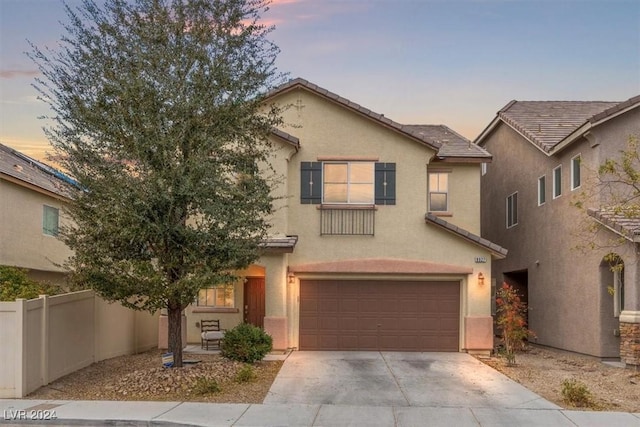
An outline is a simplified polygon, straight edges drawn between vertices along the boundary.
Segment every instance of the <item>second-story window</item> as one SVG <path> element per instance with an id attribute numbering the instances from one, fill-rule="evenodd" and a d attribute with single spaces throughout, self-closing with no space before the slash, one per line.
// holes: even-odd
<path id="1" fill-rule="evenodd" d="M 562 166 L 560 165 L 553 170 L 553 197 L 554 199 L 560 197 L 562 193 Z"/>
<path id="2" fill-rule="evenodd" d="M 506 202 L 506 225 L 508 229 L 518 224 L 518 193 L 516 192 L 507 197 Z"/>
<path id="3" fill-rule="evenodd" d="M 546 176 L 542 176 L 538 178 L 538 206 L 539 206 L 543 205 L 546 201 Z"/>
<path id="4" fill-rule="evenodd" d="M 323 203 L 350 204 L 374 204 L 374 162 L 353 162 L 327 162 L 323 164 Z"/>
<path id="5" fill-rule="evenodd" d="M 444 172 L 431 172 L 428 176 L 428 181 L 429 191 L 428 198 L 429 206 L 428 208 L 430 212 L 447 212 L 449 208 L 448 201 L 448 182 L 449 174 Z"/>
<path id="6" fill-rule="evenodd" d="M 580 168 L 581 162 L 581 156 L 577 155 L 571 159 L 571 189 L 574 190 L 581 186 L 581 172 Z"/>
<path id="7" fill-rule="evenodd" d="M 43 210 L 43 234 L 53 236 L 58 236 L 59 220 L 59 210 L 56 208 L 50 206 L 44 205 Z"/>

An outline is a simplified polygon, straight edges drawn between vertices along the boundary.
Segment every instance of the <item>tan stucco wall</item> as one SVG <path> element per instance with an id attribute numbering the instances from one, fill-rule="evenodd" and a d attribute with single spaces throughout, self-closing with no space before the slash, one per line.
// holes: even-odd
<path id="1" fill-rule="evenodd" d="M 619 353 L 619 338 L 613 334 L 618 328 L 618 319 L 613 317 L 612 298 L 600 283 L 600 262 L 609 249 L 582 252 L 575 249 L 581 242 L 577 233 L 581 230 L 585 214 L 570 204 L 584 188 L 571 191 L 571 158 L 580 153 L 584 164 L 582 182 L 585 187 L 589 168 L 593 169 L 601 160 L 623 148 L 629 133 L 638 132 L 639 112 L 612 121 L 593 130 L 601 144 L 593 148 L 586 138 L 578 141 L 556 155 L 548 157 L 508 126 L 501 124 L 485 139 L 484 147 L 494 156 L 482 181 L 482 236 L 510 250 L 507 259 L 493 262 L 493 275 L 501 284 L 504 272 L 528 271 L 529 320 L 531 329 L 537 333 L 537 343 L 602 357 L 616 357 Z M 518 226 L 506 229 L 506 197 L 518 190 Z M 562 195 L 555 200 L 552 195 L 553 171 L 558 165 L 562 165 Z M 537 206 L 537 181 L 541 175 L 546 175 L 546 204 Z M 618 250 L 627 264 L 636 262 L 633 248 L 623 247 Z M 626 277 L 626 283 L 637 283 L 634 277 Z"/>
<path id="2" fill-rule="evenodd" d="M 55 237 L 43 234 L 43 206 L 46 205 L 60 209 L 60 224 L 64 223 L 63 205 L 61 201 L 10 182 L 0 179 L 0 243 L 0 265 L 14 266 L 50 272 L 60 272 L 64 269 L 53 264 L 61 263 L 71 255 L 71 251 L 59 240 Z"/>
<path id="3" fill-rule="evenodd" d="M 275 152 L 270 164 L 280 177 L 281 185 L 273 191 L 277 198 L 270 236 L 297 235 L 299 240 L 292 254 L 265 254 L 256 263 L 264 268 L 266 287 L 265 329 L 273 335 L 275 348 L 298 347 L 299 295 L 299 277 L 288 277 L 288 266 L 317 262 L 363 258 L 387 258 L 417 260 L 473 268 L 473 274 L 445 278 L 461 282 L 460 349 L 466 349 L 465 333 L 467 323 L 478 329 L 478 321 L 464 321 L 468 316 L 487 319 L 490 314 L 491 253 L 484 249 L 425 222 L 427 207 L 427 172 L 432 165 L 450 172 L 449 189 L 450 215 L 445 220 L 476 234 L 480 234 L 480 164 L 429 163 L 436 152 L 428 147 L 330 101 L 304 90 L 297 89 L 277 96 L 274 101 L 282 105 L 295 105 L 299 99 L 302 108 L 291 107 L 285 110 L 283 131 L 300 139 L 300 147 L 297 151 L 293 146 L 273 137 Z M 375 236 L 321 236 L 318 205 L 300 204 L 300 163 L 313 162 L 320 158 L 338 156 L 353 159 L 374 158 L 381 162 L 396 163 L 396 205 L 377 206 L 375 214 Z M 196 313 L 193 306 L 187 309 L 189 342 L 199 342 L 199 332 L 194 325 L 201 318 L 219 318 L 226 328 L 242 320 L 242 313 Z M 242 287 L 240 283 L 236 287 L 236 307 L 242 308 Z M 437 280 L 443 278 L 425 275 L 409 278 L 411 280 Z M 482 287 L 477 284 L 478 272 L 483 272 L 486 281 Z M 475 257 L 484 257 L 488 262 L 480 264 L 474 263 Z M 408 279 L 401 275 L 396 278 Z"/>

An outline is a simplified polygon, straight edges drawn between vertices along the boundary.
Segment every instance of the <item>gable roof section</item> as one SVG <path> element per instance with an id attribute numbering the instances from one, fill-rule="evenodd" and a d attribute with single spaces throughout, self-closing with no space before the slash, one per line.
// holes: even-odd
<path id="1" fill-rule="evenodd" d="M 632 242 L 640 243 L 640 218 L 630 218 L 622 214 L 617 214 L 611 209 L 603 209 L 599 210 L 591 209 L 587 210 L 588 215 L 594 218 L 598 222 L 610 230 L 628 240 Z"/>
<path id="2" fill-rule="evenodd" d="M 432 126 L 435 128 L 439 127 L 439 130 L 433 129 L 426 131 L 417 127 L 427 128 L 431 125 L 404 125 L 396 122 L 378 113 L 372 111 L 356 103 L 301 78 L 295 78 L 275 89 L 266 95 L 266 100 L 298 88 L 302 88 L 340 105 L 392 130 L 420 143 L 436 151 L 438 159 L 480 159 L 485 161 L 492 156 L 483 149 L 478 150 L 474 149 L 466 151 L 459 148 L 470 144 L 466 139 L 445 126 L 439 125 Z M 447 135 L 452 141 L 451 145 L 444 144 L 437 139 Z M 467 141 L 466 143 L 460 143 L 460 139 Z"/>
<path id="3" fill-rule="evenodd" d="M 629 110 L 640 106 L 640 95 L 623 102 L 582 101 L 512 101 L 500 110 L 494 119 L 473 142 L 481 146 L 483 141 L 500 122 L 505 123 L 546 154 L 551 155 L 562 149 L 584 135 L 593 127 Z"/>
<path id="4" fill-rule="evenodd" d="M 489 162 L 492 158 L 492 155 L 481 147 L 471 142 L 471 141 L 444 125 L 404 125 L 404 128 L 420 135 L 430 140 L 440 143 L 441 147 L 438 152 L 437 156 L 445 160 L 450 159 L 481 158 Z"/>
<path id="5" fill-rule="evenodd" d="M 425 216 L 426 222 L 439 227 L 478 246 L 491 252 L 494 257 L 498 259 L 502 259 L 506 257 L 508 250 L 490 241 L 452 224 L 428 212 Z"/>
<path id="6" fill-rule="evenodd" d="M 57 170 L 7 146 L 0 144 L 0 175 L 2 178 L 23 186 L 42 192 L 54 197 L 66 199 L 70 197 L 69 191 L 70 179 Z"/>

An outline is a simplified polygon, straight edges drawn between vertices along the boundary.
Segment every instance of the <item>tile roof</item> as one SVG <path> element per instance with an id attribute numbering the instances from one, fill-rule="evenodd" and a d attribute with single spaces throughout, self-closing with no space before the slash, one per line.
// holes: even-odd
<path id="1" fill-rule="evenodd" d="M 418 275 L 427 274 L 470 274 L 474 271 L 468 267 L 434 263 L 420 260 L 390 259 L 382 258 L 384 259 L 356 259 L 333 261 L 296 265 L 290 266 L 289 270 L 293 273 L 330 273 L 353 274 L 414 274 Z"/>
<path id="2" fill-rule="evenodd" d="M 274 135 L 280 138 L 286 142 L 298 148 L 300 147 L 300 143 L 298 138 L 288 133 L 274 127 L 271 131 Z"/>
<path id="3" fill-rule="evenodd" d="M 611 209 L 603 209 L 597 210 L 588 208 L 587 213 L 603 225 L 626 239 L 635 242 L 640 242 L 640 218 L 636 217 L 630 217 L 622 213 L 618 213 Z"/>
<path id="4" fill-rule="evenodd" d="M 277 252 L 292 253 L 298 240 L 298 236 L 280 236 L 276 237 L 270 237 L 262 241 L 259 246 L 263 249 L 269 252 Z"/>
<path id="5" fill-rule="evenodd" d="M 295 78 L 275 89 L 266 95 L 270 98 L 298 87 L 302 87 L 333 101 L 347 108 L 357 112 L 383 125 L 415 140 L 435 150 L 440 158 L 478 158 L 482 159 L 491 158 L 490 154 L 482 149 L 478 150 L 474 149 L 463 151 L 466 149 L 468 142 L 461 143 L 458 138 L 464 138 L 445 126 L 437 125 L 434 128 L 440 127 L 440 129 L 415 129 L 413 125 L 404 125 L 396 122 L 388 118 L 383 115 L 372 111 L 356 103 L 301 78 Z M 437 139 L 445 136 L 456 140 L 445 146 Z M 430 125 L 417 125 L 424 128 Z"/>
<path id="6" fill-rule="evenodd" d="M 482 148 L 472 143 L 471 141 L 444 125 L 405 125 L 404 128 L 409 131 L 416 133 L 429 140 L 440 143 L 441 146 L 438 152 L 438 157 L 449 158 L 478 158 L 492 159 L 491 154 Z"/>
<path id="7" fill-rule="evenodd" d="M 425 221 L 461 237 L 469 241 L 490 251 L 496 258 L 501 259 L 506 258 L 508 250 L 490 241 L 452 224 L 428 212 L 425 216 Z"/>
<path id="8" fill-rule="evenodd" d="M 69 198 L 70 194 L 69 190 L 71 182 L 70 178 L 63 174 L 59 171 L 43 163 L 29 157 L 7 146 L 0 143 L 0 175 L 5 175 L 21 182 L 32 185 L 64 198 Z"/>
<path id="9" fill-rule="evenodd" d="M 498 112 L 498 117 L 515 129 L 543 150 L 547 152 L 594 116 L 616 106 L 620 102 L 562 101 L 513 101 Z"/>

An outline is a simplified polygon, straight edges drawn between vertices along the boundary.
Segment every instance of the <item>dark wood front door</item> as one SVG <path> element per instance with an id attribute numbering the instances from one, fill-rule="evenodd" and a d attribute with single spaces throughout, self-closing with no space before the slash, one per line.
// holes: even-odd
<path id="1" fill-rule="evenodd" d="M 263 328 L 264 325 L 265 307 L 265 282 L 264 278 L 247 278 L 247 279 L 244 285 L 244 322 Z"/>

